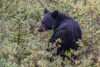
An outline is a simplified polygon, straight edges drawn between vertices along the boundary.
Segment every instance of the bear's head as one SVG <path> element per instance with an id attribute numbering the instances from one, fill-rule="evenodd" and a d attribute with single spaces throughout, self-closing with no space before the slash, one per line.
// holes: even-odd
<path id="1" fill-rule="evenodd" d="M 44 11 L 45 15 L 44 16 L 38 29 L 39 32 L 43 32 L 45 30 L 50 30 L 54 28 L 57 24 L 57 20 L 59 13 L 56 9 L 54 12 L 49 12 L 45 7 Z"/>

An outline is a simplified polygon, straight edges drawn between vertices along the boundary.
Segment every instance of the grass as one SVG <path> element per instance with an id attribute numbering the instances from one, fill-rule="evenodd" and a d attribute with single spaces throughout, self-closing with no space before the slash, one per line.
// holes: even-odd
<path id="1" fill-rule="evenodd" d="M 84 5 L 84 1 L 82 0 L 77 0 L 76 3 L 77 4 L 73 3 L 73 0 L 8 0 L 10 1 L 5 0 L 1 0 L 0 5 L 0 67 L 74 67 L 99 67 L 100 65 L 100 35 L 100 10 L 99 5 L 100 7 L 100 1 L 88 0 Z M 42 33 L 38 32 L 37 29 L 39 27 L 40 23 L 41 20 L 44 15 L 44 10 L 45 6 L 48 10 L 52 11 L 57 10 L 61 12 L 63 12 L 75 19 L 79 24 L 82 30 L 82 40 L 79 40 L 77 43 L 82 47 L 76 52 L 72 50 L 70 53 L 66 52 L 66 55 L 70 57 L 74 62 L 73 66 L 72 64 L 73 62 L 67 58 L 63 61 L 60 56 L 56 56 L 52 58 L 54 58 L 54 61 L 51 63 L 49 60 L 49 59 L 56 50 L 56 49 L 50 52 L 47 52 L 46 50 L 48 45 L 48 41 L 53 31 L 46 31 Z M 77 60 L 75 60 L 69 56 L 72 52 L 73 53 L 77 56 Z"/>

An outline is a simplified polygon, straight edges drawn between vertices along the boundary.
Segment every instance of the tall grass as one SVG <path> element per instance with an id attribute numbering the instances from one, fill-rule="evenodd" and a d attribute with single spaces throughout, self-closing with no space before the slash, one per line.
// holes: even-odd
<path id="1" fill-rule="evenodd" d="M 1 0 L 0 5 L 0 67 L 65 67 L 89 67 L 99 67 L 100 65 L 100 1 L 94 0 L 89 0 L 85 2 L 85 0 L 76 0 L 76 2 L 73 2 L 73 0 Z M 76 20 L 79 24 L 82 30 L 82 40 L 79 40 L 77 43 L 81 46 L 79 50 L 76 52 L 72 50 L 70 53 L 66 52 L 66 55 L 70 57 L 70 60 L 67 58 L 63 61 L 60 56 L 56 56 L 52 58 L 55 60 L 51 63 L 49 60 L 49 59 L 56 50 L 49 52 L 46 51 L 48 45 L 48 41 L 51 36 L 52 32 L 53 31 L 46 31 L 42 33 L 39 33 L 37 30 L 38 27 L 42 18 L 44 15 L 44 9 L 45 7 L 49 10 L 51 11 L 58 10 L 58 11 L 66 13 L 66 15 L 70 16 Z M 71 53 L 71 52 L 75 54 L 77 57 L 77 59 L 75 60 L 69 56 L 72 54 Z"/>

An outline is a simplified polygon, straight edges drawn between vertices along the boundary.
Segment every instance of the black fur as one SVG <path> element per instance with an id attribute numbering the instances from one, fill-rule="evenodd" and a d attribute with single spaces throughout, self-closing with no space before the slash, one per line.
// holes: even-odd
<path id="1" fill-rule="evenodd" d="M 44 31 L 42 26 L 41 28 L 41 24 L 42 25 L 44 26 L 45 30 L 50 30 L 53 29 L 54 31 L 51 38 L 50 37 L 49 43 L 54 43 L 56 39 L 60 38 L 62 41 L 63 42 L 59 43 L 61 46 L 62 47 L 57 48 L 57 55 L 64 56 L 64 55 L 65 50 L 69 50 L 72 49 L 77 50 L 78 48 L 78 44 L 76 44 L 76 41 L 78 41 L 78 39 L 81 39 L 81 33 L 82 35 L 81 30 L 79 24 L 72 18 L 66 15 L 65 14 L 58 11 L 57 10 L 53 12 L 49 12 L 45 7 L 44 13 L 45 11 L 45 15 L 41 22 L 40 28 L 39 26 L 38 30 L 41 32 Z"/>

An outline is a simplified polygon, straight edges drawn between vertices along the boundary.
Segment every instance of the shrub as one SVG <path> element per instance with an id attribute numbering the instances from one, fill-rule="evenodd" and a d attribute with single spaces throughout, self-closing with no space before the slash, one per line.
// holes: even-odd
<path id="1" fill-rule="evenodd" d="M 100 1 L 88 0 L 84 6 L 84 0 L 77 0 L 76 3 L 77 4 L 73 3 L 73 0 L 8 0 L 10 1 L 5 0 L 1 0 L 0 5 L 0 67 L 8 66 L 9 67 L 16 67 L 20 66 L 20 67 L 24 66 L 37 67 L 35 66 L 42 67 L 40 66 L 47 67 L 59 67 L 63 66 L 67 67 L 68 66 L 73 67 L 92 66 L 100 66 L 100 55 L 99 57 L 100 49 L 100 36 L 99 38 L 100 32 L 100 10 L 99 5 L 100 7 Z M 52 11 L 57 10 L 58 10 L 61 12 L 63 12 L 72 17 L 78 21 L 81 27 L 82 31 L 82 35 L 83 39 L 77 42 L 81 47 L 80 48 L 77 52 L 73 52 L 73 51 L 69 53 L 70 52 L 66 52 L 66 55 L 72 60 L 68 60 L 68 58 L 66 58 L 63 62 L 60 56 L 56 56 L 52 58 L 54 58 L 54 62 L 50 63 L 49 58 L 56 50 L 49 52 L 46 51 L 48 42 L 48 38 L 51 38 L 51 33 L 53 32 L 49 31 L 43 33 L 39 33 L 37 30 L 38 27 L 40 23 L 41 19 L 44 15 L 43 11 L 45 7 L 48 7 L 48 10 Z M 73 53 L 76 55 L 77 59 L 78 60 L 73 60 L 70 56 L 71 53 Z"/>

